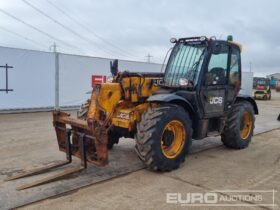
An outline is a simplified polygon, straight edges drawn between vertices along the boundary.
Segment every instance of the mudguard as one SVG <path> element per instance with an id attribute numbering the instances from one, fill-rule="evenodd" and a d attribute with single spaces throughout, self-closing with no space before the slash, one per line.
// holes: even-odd
<path id="1" fill-rule="evenodd" d="M 236 99 L 236 101 L 245 100 L 251 103 L 254 109 L 255 114 L 257 115 L 259 114 L 258 107 L 253 97 L 248 95 L 240 94 L 239 94 Z"/>
<path id="2" fill-rule="evenodd" d="M 181 106 L 185 109 L 192 113 L 194 113 L 194 109 L 190 102 L 184 98 L 180 96 L 174 94 L 168 93 L 164 94 L 156 94 L 151 96 L 146 100 L 149 102 L 161 102 L 172 103 L 177 104 Z"/>

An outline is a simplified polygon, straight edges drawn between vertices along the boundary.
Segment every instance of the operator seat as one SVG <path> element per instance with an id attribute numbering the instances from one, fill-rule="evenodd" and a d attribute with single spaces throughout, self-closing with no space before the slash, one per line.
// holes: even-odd
<path id="1" fill-rule="evenodd" d="M 211 76 L 212 80 L 212 84 L 215 85 L 221 85 L 226 84 L 226 73 L 225 69 L 224 69 L 220 67 L 216 67 L 212 68 L 209 72 L 209 73 Z"/>

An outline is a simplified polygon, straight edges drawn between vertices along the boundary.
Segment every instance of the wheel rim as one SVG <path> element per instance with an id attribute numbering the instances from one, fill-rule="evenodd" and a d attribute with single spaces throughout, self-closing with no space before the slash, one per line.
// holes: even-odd
<path id="1" fill-rule="evenodd" d="M 248 112 L 244 112 L 242 118 L 242 120 L 240 130 L 240 135 L 243 140 L 246 140 L 251 133 L 252 128 L 253 124 L 253 121 L 250 113 Z"/>
<path id="2" fill-rule="evenodd" d="M 163 131 L 161 139 L 161 149 L 163 154 L 168 158 L 174 158 L 178 156 L 181 152 L 183 148 L 185 143 L 186 131 L 184 126 L 180 121 L 176 120 L 172 120 L 166 125 Z"/>

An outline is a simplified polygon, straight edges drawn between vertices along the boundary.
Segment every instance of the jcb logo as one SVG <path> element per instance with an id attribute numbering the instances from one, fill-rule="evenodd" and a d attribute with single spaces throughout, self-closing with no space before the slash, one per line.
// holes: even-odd
<path id="1" fill-rule="evenodd" d="M 162 85 L 163 83 L 163 79 L 153 79 L 153 84 L 158 85 Z"/>
<path id="2" fill-rule="evenodd" d="M 212 104 L 222 104 L 223 102 L 223 98 L 221 97 L 209 97 L 209 103 Z"/>

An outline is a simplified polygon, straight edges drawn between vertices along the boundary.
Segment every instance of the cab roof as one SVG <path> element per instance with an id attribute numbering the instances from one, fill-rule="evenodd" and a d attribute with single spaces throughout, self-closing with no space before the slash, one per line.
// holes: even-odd
<path id="1" fill-rule="evenodd" d="M 206 45 L 206 43 L 211 41 L 226 42 L 231 44 L 234 45 L 239 48 L 240 52 L 242 52 L 242 45 L 239 43 L 235 41 L 227 40 L 217 40 L 216 37 L 213 36 L 209 38 L 205 36 L 195 36 L 197 37 L 192 37 L 180 38 L 176 41 L 178 42 L 182 42 L 180 43 L 184 42 L 192 44 L 201 44 L 205 43 Z"/>

